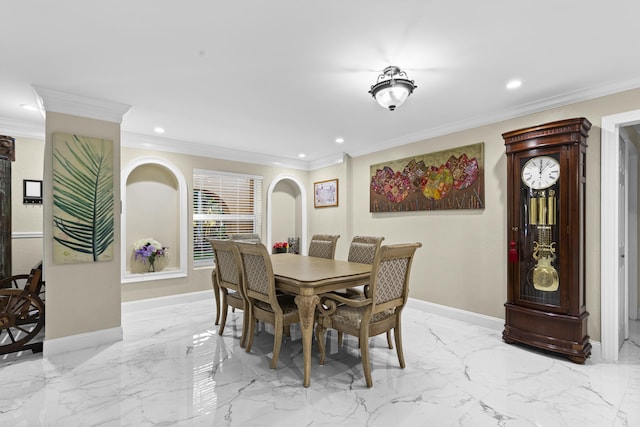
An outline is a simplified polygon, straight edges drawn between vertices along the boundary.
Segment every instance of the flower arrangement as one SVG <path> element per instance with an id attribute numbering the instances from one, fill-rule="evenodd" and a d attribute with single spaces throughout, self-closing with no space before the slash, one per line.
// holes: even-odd
<path id="1" fill-rule="evenodd" d="M 168 256 L 168 248 L 163 246 L 157 240 L 150 238 L 144 238 L 134 243 L 134 250 L 135 260 L 143 263 L 144 264 L 149 263 L 149 267 L 148 271 L 151 272 L 155 271 L 155 263 L 157 258 Z"/>
<path id="2" fill-rule="evenodd" d="M 277 242 L 273 244 L 273 253 L 286 253 L 288 248 L 289 247 L 287 242 Z"/>

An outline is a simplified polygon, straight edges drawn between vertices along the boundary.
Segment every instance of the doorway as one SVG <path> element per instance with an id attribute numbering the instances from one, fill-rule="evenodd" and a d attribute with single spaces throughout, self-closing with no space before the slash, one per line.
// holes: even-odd
<path id="1" fill-rule="evenodd" d="M 640 124 L 640 110 L 602 117 L 601 159 L 601 335 L 602 357 L 605 361 L 618 361 L 619 350 L 625 336 L 628 336 L 628 321 L 629 315 L 627 302 L 635 291 L 637 300 L 637 280 L 629 293 L 629 282 L 635 278 L 629 276 L 630 266 L 637 266 L 637 251 L 632 260 L 627 250 L 622 251 L 621 248 L 630 247 L 637 247 L 637 228 L 631 240 L 629 238 L 629 221 L 628 200 L 620 193 L 621 184 L 631 190 L 637 198 L 637 174 L 634 182 L 629 183 L 629 176 L 634 174 L 627 174 L 627 159 L 632 156 L 620 148 L 627 144 L 622 137 L 625 127 L 631 127 Z M 625 183 L 620 183 L 619 176 L 626 176 Z"/>

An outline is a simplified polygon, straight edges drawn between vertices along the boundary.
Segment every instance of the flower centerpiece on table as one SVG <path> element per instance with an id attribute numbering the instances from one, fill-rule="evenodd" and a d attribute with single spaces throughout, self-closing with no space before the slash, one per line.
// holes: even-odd
<path id="1" fill-rule="evenodd" d="M 288 243 L 286 242 L 275 242 L 273 246 L 273 253 L 286 253 L 288 248 Z"/>
<path id="2" fill-rule="evenodd" d="M 145 264 L 149 263 L 148 272 L 155 272 L 155 263 L 158 257 L 164 257 L 168 255 L 168 248 L 163 246 L 157 240 L 150 238 L 143 238 L 134 243 L 134 248 L 135 260 Z"/>

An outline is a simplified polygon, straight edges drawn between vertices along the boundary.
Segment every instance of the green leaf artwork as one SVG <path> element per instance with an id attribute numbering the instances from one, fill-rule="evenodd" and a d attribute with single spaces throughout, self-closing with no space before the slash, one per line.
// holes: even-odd
<path id="1" fill-rule="evenodd" d="M 53 138 L 53 212 L 54 264 L 106 261 L 113 261 L 114 225 L 113 164 L 113 144 L 112 140 L 65 134 L 54 133 Z"/>

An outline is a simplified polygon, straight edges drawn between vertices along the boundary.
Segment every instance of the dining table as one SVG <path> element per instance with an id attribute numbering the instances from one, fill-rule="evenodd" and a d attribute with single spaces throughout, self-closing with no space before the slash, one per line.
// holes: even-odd
<path id="1" fill-rule="evenodd" d="M 304 370 L 303 387 L 309 387 L 311 374 L 311 357 L 315 312 L 316 308 L 320 301 L 319 295 L 333 291 L 341 290 L 369 283 L 372 265 L 289 253 L 271 254 L 272 265 L 275 281 L 276 289 L 282 292 L 295 295 L 295 302 L 299 311 L 303 348 Z"/>

